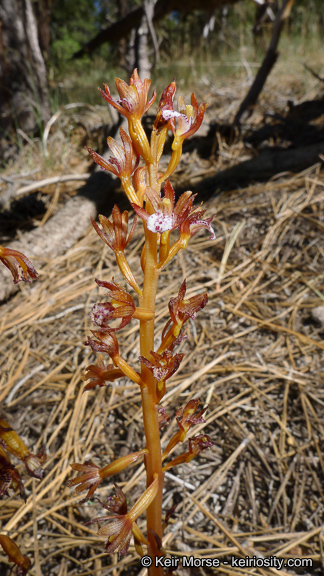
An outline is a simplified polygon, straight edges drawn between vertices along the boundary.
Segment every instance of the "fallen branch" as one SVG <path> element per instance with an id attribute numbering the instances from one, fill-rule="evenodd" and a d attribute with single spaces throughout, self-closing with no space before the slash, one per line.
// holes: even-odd
<path id="1" fill-rule="evenodd" d="M 318 74 L 309 66 L 308 66 L 306 62 L 302 63 L 305 69 L 311 73 L 315 78 L 322 82 L 324 82 L 324 77 L 323 77 Z"/>
<path id="2" fill-rule="evenodd" d="M 272 69 L 276 62 L 279 55 L 277 48 L 283 26 L 290 13 L 295 0 L 285 0 L 281 9 L 274 23 L 271 41 L 265 57 L 252 85 L 242 103 L 234 119 L 234 125 L 238 125 L 245 111 L 249 110 L 251 114 L 254 107 L 268 77 Z"/>
<path id="3" fill-rule="evenodd" d="M 20 188 L 15 192 L 14 196 L 19 197 L 34 191 L 52 184 L 56 184 L 64 182 L 73 181 L 84 181 L 89 179 L 91 173 L 84 173 L 82 174 L 72 174 L 60 176 L 51 177 L 31 184 Z"/>

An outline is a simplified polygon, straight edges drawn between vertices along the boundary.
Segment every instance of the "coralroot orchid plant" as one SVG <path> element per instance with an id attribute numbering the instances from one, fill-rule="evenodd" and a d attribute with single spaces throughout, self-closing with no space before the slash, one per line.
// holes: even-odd
<path id="1" fill-rule="evenodd" d="M 120 127 L 121 145 L 109 136 L 108 145 L 113 155 L 107 160 L 89 148 L 89 152 L 97 165 L 119 177 L 124 190 L 136 215 L 130 228 L 128 210 L 121 213 L 117 205 L 113 207 L 111 220 L 100 214 L 98 224 L 92 220 L 95 231 L 114 253 L 119 270 L 135 293 L 135 298 L 113 279 L 109 282 L 96 280 L 97 284 L 107 290 L 108 302 L 95 304 L 90 316 L 96 328 L 86 342 L 99 356 L 97 363 L 86 368 L 86 390 L 105 386 L 121 377 L 127 377 L 140 387 L 145 437 L 145 445 L 142 450 L 122 457 L 102 468 L 87 460 L 84 464 L 74 463 L 71 467 L 81 474 L 68 483 L 79 493 L 88 490 L 85 501 L 91 497 L 102 480 L 124 470 L 126 466 L 144 457 L 146 472 L 146 490 L 132 507 L 128 510 L 125 496 L 120 488 L 115 484 L 115 495 L 102 505 L 108 513 L 87 523 L 99 523 L 104 525 L 98 533 L 107 537 L 106 551 L 126 554 L 133 535 L 136 550 L 142 557 L 144 545 L 152 559 L 165 553 L 162 548 L 163 530 L 166 522 L 162 520 L 162 497 L 164 472 L 179 464 L 189 462 L 203 450 L 213 444 L 209 436 L 202 434 L 189 438 L 189 450 L 167 462 L 172 450 L 185 439 L 193 425 L 203 422 L 203 410 L 197 413 L 199 400 L 193 399 L 177 410 L 176 419 L 179 429 L 170 440 L 165 449 L 161 451 L 160 428 L 169 421 L 162 404 L 168 379 L 178 370 L 184 355 L 174 351 L 185 337 L 182 328 L 189 318 L 194 319 L 207 303 L 207 294 L 200 294 L 190 298 L 186 298 L 186 279 L 182 282 L 178 294 L 169 301 L 170 318 L 164 327 L 159 348 L 154 350 L 155 304 L 159 275 L 180 250 L 186 248 L 191 237 L 203 227 L 210 231 L 210 240 L 215 238 L 211 223 L 212 218 L 204 218 L 205 210 L 193 204 L 194 196 L 190 190 L 181 195 L 177 202 L 169 179 L 181 159 L 183 141 L 198 130 L 202 122 L 207 104 L 198 104 L 193 93 L 189 106 L 180 96 L 176 112 L 173 103 L 177 83 L 173 82 L 163 91 L 149 141 L 140 119 L 154 102 L 156 93 L 149 99 L 150 80 L 141 81 L 135 69 L 128 84 L 119 78 L 115 80 L 120 99 L 114 102 L 107 85 L 100 91 L 107 102 L 127 118 L 129 135 Z M 139 321 L 140 345 L 139 370 L 135 369 L 122 357 L 117 335 L 133 318 Z M 142 282 L 139 276 L 140 267 L 131 271 L 125 252 L 135 230 L 138 218 L 142 221 L 145 241 L 141 256 Z M 166 172 L 160 173 L 159 164 L 169 129 L 173 134 L 172 154 Z M 142 533 L 136 521 L 145 511 L 147 522 L 146 536 Z M 163 569 L 153 563 L 149 570 L 150 576 L 163 574 Z M 171 242 L 171 231 L 179 231 L 178 239 Z M 111 327 L 111 320 L 120 320 L 118 327 Z M 102 354 L 109 356 L 112 362 L 105 363 Z"/>
<path id="2" fill-rule="evenodd" d="M 19 493 L 26 503 L 26 495 L 22 477 L 14 464 L 12 464 L 9 454 L 17 458 L 24 463 L 26 474 L 37 479 L 42 479 L 44 472 L 42 466 L 46 459 L 46 454 L 44 449 L 40 454 L 34 455 L 30 453 L 26 445 L 22 439 L 17 433 L 0 414 L 0 498 L 5 495 L 9 495 L 10 490 Z M 16 576 L 25 576 L 31 565 L 31 560 L 22 554 L 18 546 L 8 535 L 0 534 L 0 545 L 11 561 L 16 564 Z M 28 278 L 21 278 L 28 282 Z M 20 256 L 24 256 L 16 252 Z M 33 267 L 34 272 L 37 273 Z"/>
<path id="3" fill-rule="evenodd" d="M 10 454 L 24 463 L 26 473 L 34 478 L 41 479 L 44 473 L 42 465 L 46 459 L 45 449 L 39 454 L 35 455 L 31 454 L 28 448 L 18 433 L 14 430 L 0 413 L 0 499 L 5 495 L 9 495 L 10 490 L 20 493 L 20 497 L 26 501 L 26 494 L 22 478 L 16 467 L 11 461 Z M 18 251 L 0 246 L 0 261 L 8 268 L 12 275 L 15 284 L 21 281 L 28 282 L 38 278 L 38 274 L 33 265 L 25 255 Z M 16 566 L 16 576 L 25 576 L 29 570 L 31 565 L 31 560 L 22 554 L 20 549 L 14 541 L 9 535 L 0 534 L 0 545 L 9 558 Z"/>

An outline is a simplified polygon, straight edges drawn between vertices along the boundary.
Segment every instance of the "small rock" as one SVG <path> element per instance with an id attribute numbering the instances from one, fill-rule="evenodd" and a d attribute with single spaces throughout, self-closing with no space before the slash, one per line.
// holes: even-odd
<path id="1" fill-rule="evenodd" d="M 320 305 L 322 306 L 318 306 L 311 310 L 311 314 L 314 320 L 319 323 L 324 324 L 324 305 Z"/>

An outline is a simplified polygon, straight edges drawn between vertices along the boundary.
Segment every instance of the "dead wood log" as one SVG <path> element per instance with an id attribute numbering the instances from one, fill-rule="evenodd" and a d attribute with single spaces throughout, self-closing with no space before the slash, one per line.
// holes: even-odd
<path id="1" fill-rule="evenodd" d="M 69 250 L 84 234 L 90 224 L 90 217 L 96 218 L 99 211 L 109 215 L 114 204 L 117 200 L 119 205 L 123 204 L 123 198 L 115 193 L 118 183 L 117 179 L 113 180 L 110 176 L 102 172 L 95 172 L 88 180 L 84 187 L 79 191 L 78 195 L 71 198 L 65 204 L 44 226 L 32 230 L 22 235 L 20 240 L 11 243 L 6 246 L 22 252 L 32 261 L 38 272 L 47 260 L 53 259 Z M 7 299 L 20 288 L 13 283 L 11 273 L 1 264 L 0 271 L 0 302 Z"/>
<path id="2" fill-rule="evenodd" d="M 250 116 L 259 96 L 270 73 L 277 60 L 279 53 L 277 52 L 277 48 L 283 26 L 289 15 L 295 0 L 284 0 L 283 6 L 279 12 L 273 26 L 273 31 L 269 47 L 261 66 L 247 94 L 241 104 L 238 111 L 235 116 L 234 121 L 234 126 L 239 124 L 244 113 L 248 110 Z"/>
<path id="3" fill-rule="evenodd" d="M 21 240 L 10 243 L 7 247 L 23 252 L 33 263 L 38 271 L 47 259 L 54 258 L 66 252 L 84 233 L 90 223 L 90 216 L 96 218 L 96 208 L 94 203 L 90 199 L 79 196 L 70 199 L 63 208 L 58 211 L 42 228 L 37 228 L 22 235 Z M 1 266 L 0 271 L 0 301 L 6 300 L 11 295 L 18 290 L 17 285 L 13 284 L 11 274 L 5 267 Z"/>

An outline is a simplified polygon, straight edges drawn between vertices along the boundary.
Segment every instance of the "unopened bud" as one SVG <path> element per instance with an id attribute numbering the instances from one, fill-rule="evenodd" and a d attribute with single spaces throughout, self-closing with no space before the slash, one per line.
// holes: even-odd
<path id="1" fill-rule="evenodd" d="M 39 459 L 35 456 L 31 454 L 24 458 L 24 462 L 26 470 L 27 471 L 29 475 L 38 479 L 42 479 L 44 472 L 43 468 L 41 466 Z"/>

